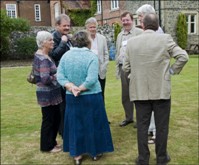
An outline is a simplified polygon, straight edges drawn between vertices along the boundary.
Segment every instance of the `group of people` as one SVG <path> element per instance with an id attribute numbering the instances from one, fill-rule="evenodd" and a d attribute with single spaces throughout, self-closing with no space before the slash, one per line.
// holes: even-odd
<path id="1" fill-rule="evenodd" d="M 88 154 L 95 161 L 102 157 L 104 152 L 113 152 L 114 150 L 110 127 L 105 108 L 105 98 L 104 94 L 105 90 L 107 66 L 109 62 L 109 58 L 106 38 L 97 32 L 97 21 L 93 16 L 85 21 L 85 30 L 81 30 L 77 32 L 72 36 L 69 35 L 70 29 L 70 19 L 66 14 L 62 14 L 56 18 L 56 29 L 52 34 L 46 31 L 38 31 L 36 38 L 38 49 L 35 54 L 33 65 L 37 88 L 36 92 L 38 103 L 41 107 L 42 117 L 40 147 L 40 151 L 54 153 L 62 151 L 69 152 L 71 157 L 74 159 L 74 164 L 81 164 L 85 153 Z M 122 99 L 122 103 L 125 113 L 125 120 L 118 124 L 123 127 L 133 122 L 137 129 L 138 151 L 138 156 L 135 161 L 137 165 L 145 165 L 149 164 L 150 152 L 148 146 L 148 135 L 151 131 L 155 138 L 157 164 L 162 165 L 170 161 L 170 157 L 167 151 L 167 142 L 169 126 L 169 121 L 171 101 L 170 79 L 171 75 L 179 74 L 188 59 L 188 54 L 177 45 L 169 34 L 164 34 L 159 25 L 159 21 L 154 9 L 151 5 L 146 4 L 139 8 L 137 12 L 140 22 L 141 28 L 133 26 L 133 15 L 129 12 L 124 12 L 121 16 L 121 21 L 124 29 L 118 34 L 116 45 L 116 63 L 117 77 L 121 77 Z M 59 131 L 63 139 L 63 146 L 58 144 L 56 140 Z M 176 60 L 170 67 L 170 60 L 172 56 Z M 136 111 L 136 123 L 134 117 L 134 104 Z"/>

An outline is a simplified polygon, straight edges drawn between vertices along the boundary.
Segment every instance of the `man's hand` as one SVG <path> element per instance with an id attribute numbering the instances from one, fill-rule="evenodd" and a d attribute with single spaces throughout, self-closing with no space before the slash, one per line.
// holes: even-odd
<path id="1" fill-rule="evenodd" d="M 68 37 L 66 35 L 62 35 L 61 39 L 62 41 L 67 42 L 68 41 Z"/>

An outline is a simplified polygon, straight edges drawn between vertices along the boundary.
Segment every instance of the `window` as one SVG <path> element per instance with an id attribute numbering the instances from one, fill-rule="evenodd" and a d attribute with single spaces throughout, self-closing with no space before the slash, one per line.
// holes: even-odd
<path id="1" fill-rule="evenodd" d="M 133 15 L 133 22 L 135 26 L 140 25 L 140 22 L 137 15 Z"/>
<path id="2" fill-rule="evenodd" d="M 61 11 L 60 13 L 60 8 L 58 3 L 56 3 L 54 8 L 55 12 L 55 18 L 60 15 Z"/>
<path id="3" fill-rule="evenodd" d="M 97 13 L 101 13 L 101 6 L 102 8 L 101 4 L 101 0 L 97 0 Z"/>
<path id="4" fill-rule="evenodd" d="M 16 4 L 6 4 L 6 11 L 8 16 L 12 18 L 17 18 L 16 11 Z"/>
<path id="5" fill-rule="evenodd" d="M 197 18 L 196 20 L 197 15 L 195 14 L 187 14 L 186 17 L 187 24 L 188 30 L 188 34 L 196 34 L 196 27 L 197 21 L 196 23 Z"/>
<path id="6" fill-rule="evenodd" d="M 40 5 L 39 4 L 35 4 L 34 6 L 35 14 L 35 20 L 36 22 L 41 21 L 41 14 Z"/>
<path id="7" fill-rule="evenodd" d="M 111 10 L 118 9 L 119 7 L 119 0 L 111 0 Z"/>

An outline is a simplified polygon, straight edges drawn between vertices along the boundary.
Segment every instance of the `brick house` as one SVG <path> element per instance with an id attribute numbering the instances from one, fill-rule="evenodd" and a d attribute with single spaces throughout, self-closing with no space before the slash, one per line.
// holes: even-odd
<path id="1" fill-rule="evenodd" d="M 112 25 L 117 22 L 121 25 L 120 16 L 124 11 L 128 11 L 132 12 L 133 15 L 134 13 L 134 25 L 138 25 L 139 23 L 136 13 L 136 11 L 141 5 L 145 4 L 149 4 L 153 6 L 159 16 L 160 20 L 160 24 L 163 29 L 165 32 L 171 34 L 176 40 L 176 29 L 177 17 L 181 12 L 185 14 L 187 18 L 188 32 L 188 44 L 198 44 L 199 42 L 199 2 L 195 0 L 189 0 L 185 1 L 179 0 L 155 0 L 151 1 L 131 0 L 124 1 L 118 0 L 111 0 L 109 1 L 97 0 L 97 12 L 95 16 L 98 21 L 99 25 L 109 24 L 107 25 Z"/>
<path id="2" fill-rule="evenodd" d="M 178 14 L 182 12 L 187 15 L 188 35 L 188 44 L 199 44 L 199 2 L 195 0 L 172 0 L 152 0 L 148 1 L 134 0 L 97 0 L 97 11 L 95 16 L 101 26 L 102 25 L 107 24 L 111 26 L 116 22 L 121 24 L 120 19 L 120 15 L 125 11 L 131 11 L 134 15 L 134 25 L 140 24 L 135 13 L 140 6 L 144 4 L 149 4 L 153 6 L 157 12 L 160 18 L 160 24 L 164 31 L 172 35 L 176 40 L 176 26 L 177 18 Z M 89 8 L 90 2 L 89 0 L 27 0 L 1 0 L 1 9 L 7 9 L 7 14 L 11 17 L 18 17 L 25 18 L 29 20 L 32 26 L 55 26 L 55 17 L 61 13 L 67 13 L 66 9 L 74 9 Z"/>
<path id="3" fill-rule="evenodd" d="M 1 5 L 1 9 L 5 9 L 7 11 L 7 15 L 13 18 L 24 18 L 30 21 L 30 25 L 33 26 L 54 26 L 55 24 L 55 17 L 62 13 L 66 13 L 68 12 L 64 10 L 67 9 L 80 9 L 85 8 L 83 9 L 88 9 L 90 6 L 89 0 L 81 0 L 77 1 L 71 0 L 2 0 L 0 1 Z"/>

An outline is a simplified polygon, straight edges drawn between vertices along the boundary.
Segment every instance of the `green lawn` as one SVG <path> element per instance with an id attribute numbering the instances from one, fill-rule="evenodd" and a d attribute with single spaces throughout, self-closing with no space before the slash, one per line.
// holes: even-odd
<path id="1" fill-rule="evenodd" d="M 30 70 L 30 67 L 10 68 L 1 68 L 1 164 L 70 164 L 74 163 L 67 153 L 60 152 L 55 154 L 41 153 L 39 149 L 41 117 L 40 107 L 37 105 L 35 93 L 35 86 L 28 83 L 27 84 L 26 77 Z M 172 107 L 170 121 L 170 127 L 168 145 L 168 151 L 172 159 L 169 165 L 195 165 L 199 164 L 198 149 L 198 56 L 190 56 L 190 59 L 181 74 L 172 77 Z M 124 112 L 121 103 L 121 93 L 120 80 L 116 80 L 115 75 L 115 65 L 114 61 L 111 61 L 108 69 L 106 89 L 106 108 L 109 120 L 111 123 L 110 128 L 111 126 L 112 135 L 115 151 L 104 155 L 103 158 L 96 162 L 95 164 L 121 164 L 119 165 L 130 164 L 134 164 L 134 160 L 137 156 L 137 133 L 132 124 L 122 128 L 117 125 L 124 119 Z M 154 145 L 150 145 L 151 154 L 150 163 L 155 165 L 155 158 Z M 88 156 L 82 164 L 94 164 L 94 163 Z M 59 143 L 62 143 L 60 136 L 58 136 Z"/>

